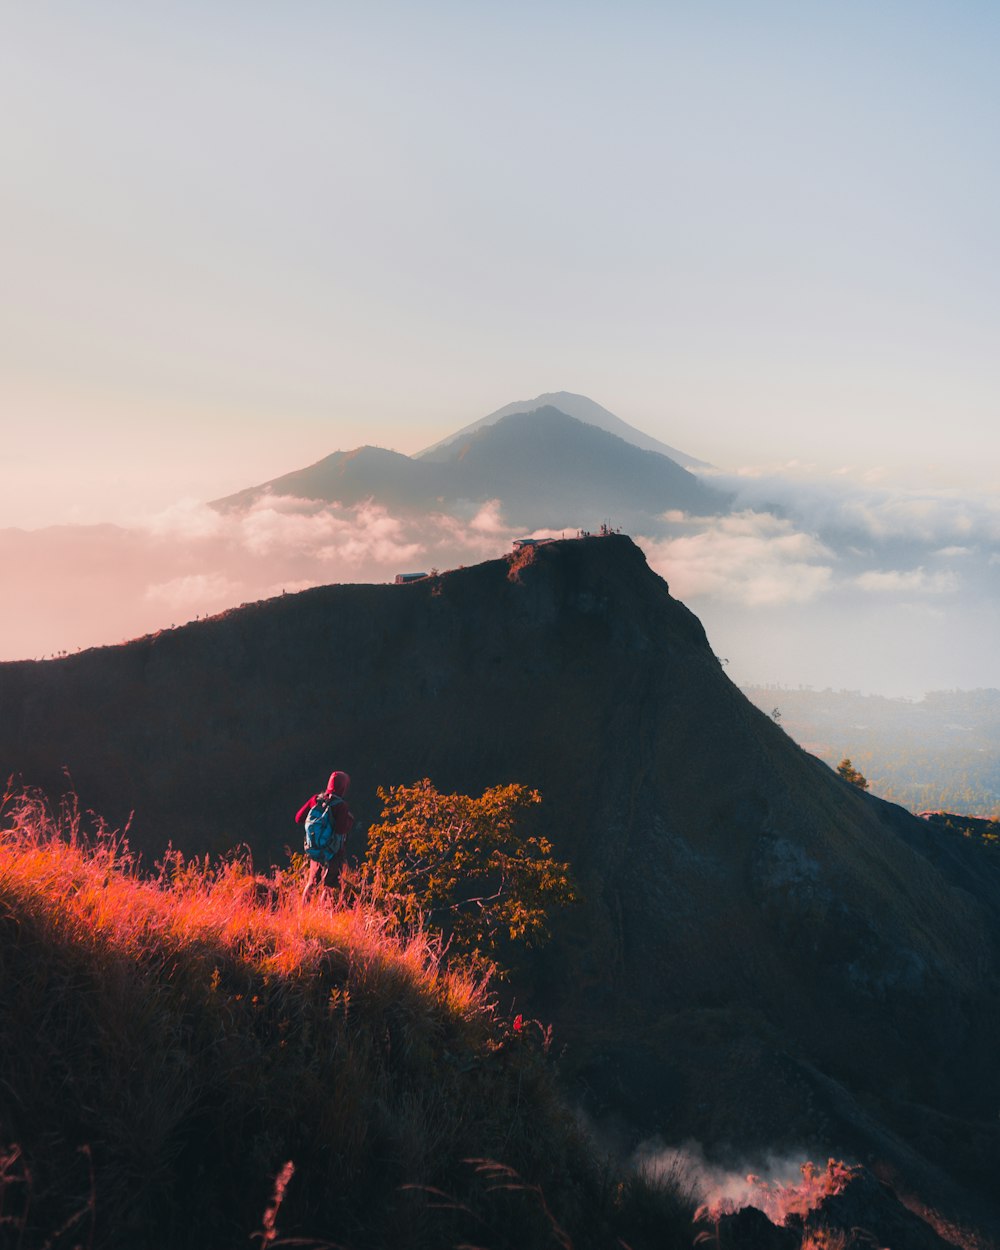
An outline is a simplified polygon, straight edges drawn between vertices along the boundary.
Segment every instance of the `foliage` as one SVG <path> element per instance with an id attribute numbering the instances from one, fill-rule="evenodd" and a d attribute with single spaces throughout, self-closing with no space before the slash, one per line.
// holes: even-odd
<path id="1" fill-rule="evenodd" d="M 865 777 L 859 770 L 854 767 L 850 758 L 844 757 L 837 766 L 837 772 L 843 779 L 861 790 L 867 790 L 870 785 Z"/>
<path id="2" fill-rule="evenodd" d="M 379 822 L 368 830 L 369 848 L 364 877 L 407 927 L 425 920 L 446 933 L 459 949 L 493 954 L 504 941 L 531 947 L 549 937 L 549 911 L 575 901 L 577 892 L 567 864 L 554 860 L 547 838 L 525 834 L 521 820 L 528 810 L 541 802 L 540 794 L 519 783 L 489 788 L 478 799 L 460 794 L 441 794 L 427 778 L 410 785 L 378 790 L 383 807 Z"/>
<path id="3" fill-rule="evenodd" d="M 535 563 L 538 553 L 537 547 L 533 544 L 527 544 L 508 554 L 506 558 L 508 566 L 507 580 L 514 583 L 521 583 L 521 574 L 524 569 Z"/>

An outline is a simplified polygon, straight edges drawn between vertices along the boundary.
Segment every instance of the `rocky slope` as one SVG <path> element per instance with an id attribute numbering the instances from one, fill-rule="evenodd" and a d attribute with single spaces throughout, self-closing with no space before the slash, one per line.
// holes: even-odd
<path id="1" fill-rule="evenodd" d="M 66 765 L 84 804 L 121 823 L 134 808 L 133 839 L 153 853 L 170 841 L 191 852 L 250 842 L 257 856 L 278 859 L 298 837 L 290 815 L 335 765 L 351 772 L 361 821 L 378 815 L 374 786 L 430 776 L 439 788 L 472 791 L 516 779 L 541 789 L 546 830 L 581 878 L 587 901 L 562 923 L 555 944 L 518 973 L 524 1005 L 556 1023 L 568 1072 L 592 1114 L 627 1137 L 697 1138 L 719 1151 L 848 1152 L 956 1213 L 989 1220 L 1000 1091 L 993 1044 L 999 1024 L 1000 873 L 975 843 L 947 839 L 906 812 L 856 790 L 796 745 L 728 681 L 696 618 L 671 595 L 628 538 L 612 537 L 555 543 L 514 564 L 500 560 L 406 586 L 330 586 L 254 605 L 175 631 L 50 663 L 0 665 L 0 769 L 57 790 Z"/>

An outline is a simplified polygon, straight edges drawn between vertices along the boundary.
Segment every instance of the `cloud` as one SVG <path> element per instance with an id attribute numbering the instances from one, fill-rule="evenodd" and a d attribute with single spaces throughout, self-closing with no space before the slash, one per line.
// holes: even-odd
<path id="1" fill-rule="evenodd" d="M 440 554 L 443 549 L 449 548 L 461 554 L 461 561 L 486 559 L 500 554 L 511 547 L 514 536 L 523 532 L 504 519 L 499 501 L 493 500 L 484 504 L 470 520 L 444 513 L 433 514 L 422 519 L 417 525 L 427 546 Z M 434 563 L 441 564 L 442 559 L 436 559 Z"/>
<path id="2" fill-rule="evenodd" d="M 347 508 L 334 504 L 317 508 L 308 501 L 285 499 L 267 496 L 246 512 L 230 518 L 230 539 L 252 555 L 262 557 L 283 553 L 309 556 L 324 561 L 339 560 L 355 567 L 370 559 L 380 564 L 409 559 L 419 551 L 421 545 L 407 536 L 404 522 L 390 515 L 385 508 L 369 503 Z"/>
<path id="3" fill-rule="evenodd" d="M 844 500 L 842 507 L 842 521 L 862 529 L 876 540 L 899 538 L 931 544 L 965 545 L 969 539 L 977 536 L 988 542 L 996 542 L 1000 537 L 1000 511 L 991 500 L 984 498 L 973 499 L 947 495 L 875 495 L 865 498 L 856 495 Z"/>
<path id="4" fill-rule="evenodd" d="M 952 571 L 942 571 L 928 574 L 923 567 L 910 570 L 870 570 L 863 573 L 855 579 L 855 584 L 865 591 L 873 593 L 915 593 L 925 595 L 949 594 L 954 592 L 959 588 L 960 578 Z"/>
<path id="5" fill-rule="evenodd" d="M 1000 495 L 983 492 L 902 489 L 888 484 L 881 473 L 843 469 L 831 474 L 813 471 L 807 466 L 782 465 L 715 477 L 714 483 L 736 495 L 737 506 L 758 511 L 775 511 L 794 517 L 799 527 L 818 535 L 836 548 L 849 537 L 878 545 L 900 540 L 935 547 L 966 547 L 978 543 L 988 546 L 1000 543 Z"/>
<path id="6" fill-rule="evenodd" d="M 394 515 L 384 506 L 367 501 L 353 506 L 267 493 L 242 511 L 219 512 L 207 505 L 185 500 L 144 521 L 138 531 L 160 540 L 205 547 L 216 544 L 220 558 L 248 557 L 255 561 L 289 559 L 327 566 L 341 566 L 375 580 L 388 569 L 439 556 L 444 559 L 453 551 L 475 559 L 496 553 L 508 544 L 514 530 L 504 518 L 499 500 L 486 501 L 469 520 L 442 513 L 415 517 Z M 330 581 L 334 572 L 328 567 L 318 570 L 320 580 Z"/>
<path id="7" fill-rule="evenodd" d="M 10 596 L 27 606 L 16 629 L 6 631 L 0 659 L 17 659 L 67 649 L 120 641 L 246 602 L 329 583 L 391 581 L 396 573 L 420 569 L 448 569 L 503 555 L 521 529 L 510 526 L 498 501 L 487 501 L 468 516 L 395 514 L 369 501 L 348 506 L 267 494 L 246 511 L 223 512 L 188 499 L 127 527 L 81 526 L 33 531 L 0 531 L 0 544 Z"/>
<path id="8" fill-rule="evenodd" d="M 703 519 L 700 531 L 663 539 L 640 538 L 652 567 L 663 574 L 675 595 L 684 600 L 710 597 L 750 607 L 770 607 L 809 602 L 828 591 L 832 581 L 831 553 L 816 537 L 797 529 L 791 521 L 766 512 L 760 513 L 748 510 L 728 517 Z"/>
<path id="9" fill-rule="evenodd" d="M 779 477 L 786 479 L 801 477 L 810 478 L 816 476 L 817 468 L 815 463 L 802 461 L 793 458 L 788 460 L 771 462 L 764 464 L 738 466 L 734 472 L 737 479 L 759 479 Z M 728 473 L 716 471 L 716 476 L 729 477 Z M 837 471 L 842 474 L 851 471 L 848 467 Z"/>
<path id="10" fill-rule="evenodd" d="M 183 499 L 160 512 L 141 519 L 134 525 L 137 531 L 159 538 L 190 540 L 204 540 L 218 538 L 225 531 L 226 519 L 223 515 L 202 502 L 192 499 Z"/>
<path id="11" fill-rule="evenodd" d="M 500 500 L 495 499 L 485 502 L 469 523 L 469 530 L 491 535 L 504 534 L 510 532 L 510 526 L 503 518 Z"/>
<path id="12" fill-rule="evenodd" d="M 144 596 L 147 601 L 186 611 L 198 608 L 209 609 L 233 603 L 241 590 L 240 583 L 233 581 L 221 573 L 205 573 L 178 577 L 148 586 Z"/>

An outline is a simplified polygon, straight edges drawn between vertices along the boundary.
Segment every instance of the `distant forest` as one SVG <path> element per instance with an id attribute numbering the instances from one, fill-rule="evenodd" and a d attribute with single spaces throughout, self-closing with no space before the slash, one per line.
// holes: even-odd
<path id="1" fill-rule="evenodd" d="M 869 781 L 871 792 L 914 811 L 943 810 L 967 815 L 1000 816 L 1000 689 L 932 692 L 919 701 L 860 694 L 854 691 L 770 686 L 743 686 L 743 691 L 757 707 L 772 715 L 798 744 L 834 767 L 847 756 Z"/>

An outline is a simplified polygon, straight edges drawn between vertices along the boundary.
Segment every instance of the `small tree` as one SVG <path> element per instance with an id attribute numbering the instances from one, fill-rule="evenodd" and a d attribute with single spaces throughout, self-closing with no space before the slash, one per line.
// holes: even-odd
<path id="1" fill-rule="evenodd" d="M 548 915 L 552 908 L 573 902 L 577 896 L 568 865 L 552 859 L 550 843 L 544 837 L 528 836 L 518 827 L 523 813 L 541 801 L 540 794 L 519 783 L 487 789 L 480 798 L 438 792 L 427 778 L 410 785 L 377 790 L 384 806 L 379 821 L 368 830 L 369 850 L 361 872 L 404 923 L 414 923 L 423 918 L 446 933 L 465 951 L 495 951 L 498 943 L 507 940 L 527 946 L 538 944 L 549 937 Z"/>
<path id="2" fill-rule="evenodd" d="M 853 766 L 850 758 L 845 757 L 837 767 L 837 771 L 840 776 L 851 784 L 862 790 L 868 790 L 869 783 L 862 773 Z"/>

